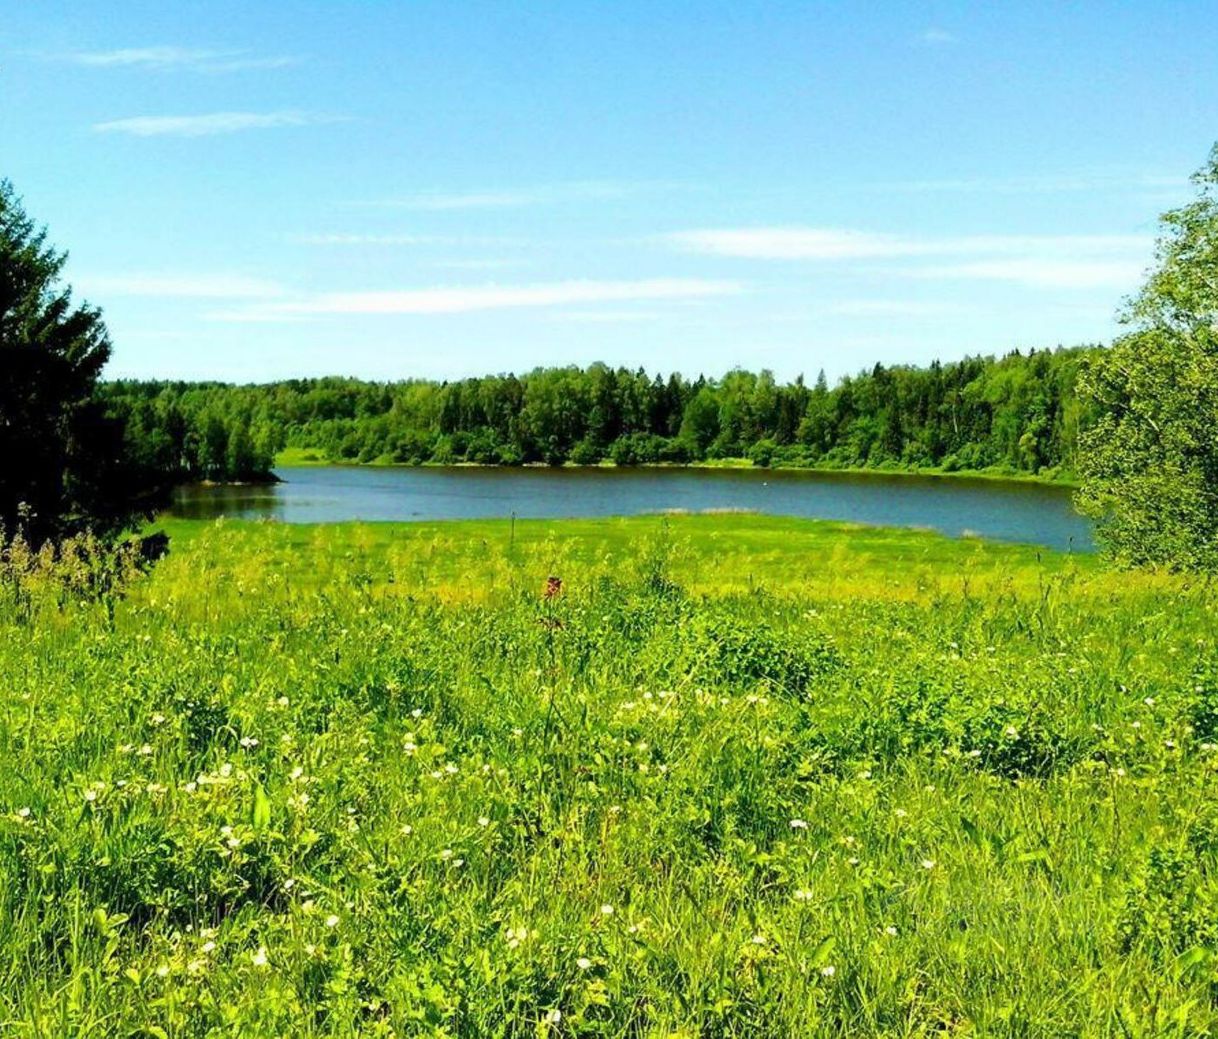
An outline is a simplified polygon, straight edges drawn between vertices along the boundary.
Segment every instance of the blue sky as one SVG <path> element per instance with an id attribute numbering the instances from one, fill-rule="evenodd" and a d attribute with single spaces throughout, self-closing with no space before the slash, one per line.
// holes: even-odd
<path id="1" fill-rule="evenodd" d="M 715 375 L 735 365 L 834 377 L 866 366 L 1108 339 L 1115 311 L 1151 258 L 1157 213 L 1189 197 L 1188 178 L 1218 136 L 1218 10 L 1210 3 L 610 3 L 311 2 L 0 2 L 0 168 L 71 256 L 68 279 L 105 313 L 116 346 L 110 374 L 248 380 L 331 373 L 379 378 L 446 377 L 591 361 Z"/>

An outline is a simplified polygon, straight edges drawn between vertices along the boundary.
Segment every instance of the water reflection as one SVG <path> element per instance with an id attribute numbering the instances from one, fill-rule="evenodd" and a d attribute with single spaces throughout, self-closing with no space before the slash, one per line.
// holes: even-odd
<path id="1" fill-rule="evenodd" d="M 287 522 L 390 521 L 509 517 L 585 517 L 640 514 L 673 510 L 696 512 L 732 509 L 872 524 L 930 528 L 954 536 L 977 536 L 1085 551 L 1092 549 L 1090 525 L 1073 510 L 1068 488 L 1008 481 L 769 470 L 617 469 L 370 468 L 326 467 L 282 470 L 283 483 L 267 486 L 192 486 L 179 489 L 171 512 L 187 518 L 269 518 Z"/>

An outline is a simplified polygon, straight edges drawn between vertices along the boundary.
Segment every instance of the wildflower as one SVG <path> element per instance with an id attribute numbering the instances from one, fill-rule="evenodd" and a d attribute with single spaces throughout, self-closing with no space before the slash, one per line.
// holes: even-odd
<path id="1" fill-rule="evenodd" d="M 411 717 L 417 719 L 421 718 L 423 714 L 422 708 L 416 708 L 411 711 Z"/>
<path id="2" fill-rule="evenodd" d="M 20 819 L 29 819 L 31 815 L 31 808 L 23 806 L 17 809 L 16 814 Z"/>
<path id="3" fill-rule="evenodd" d="M 585 971 L 589 970 L 593 965 L 592 961 L 586 957 L 579 957 L 576 961 L 576 965 L 580 970 Z"/>
<path id="4" fill-rule="evenodd" d="M 528 940 L 530 936 L 529 930 L 526 927 L 522 926 L 517 928 L 509 928 L 505 934 L 505 941 L 510 949 L 515 949 Z"/>
<path id="5" fill-rule="evenodd" d="M 166 720 L 165 716 L 159 712 L 152 715 L 150 720 L 153 725 L 162 725 Z"/>
<path id="6" fill-rule="evenodd" d="M 265 968 L 268 964 L 268 960 L 267 951 L 265 946 L 260 946 L 256 952 L 252 954 L 251 959 L 253 966 L 260 968 Z"/>
<path id="7" fill-rule="evenodd" d="M 552 1008 L 545 1014 L 545 1021 L 550 1024 L 557 1024 L 561 1022 L 562 1018 L 561 1011 L 557 1008 Z"/>
<path id="8" fill-rule="evenodd" d="M 906 818 L 908 814 L 906 810 L 902 808 L 897 808 L 893 814 L 898 818 Z"/>
<path id="9" fill-rule="evenodd" d="M 935 868 L 936 864 L 934 860 L 928 858 L 922 860 L 921 863 L 922 868 L 929 871 Z"/>
<path id="10" fill-rule="evenodd" d="M 183 790 L 187 793 L 194 793 L 197 789 L 197 782 L 193 781 L 189 781 L 183 786 Z"/>
<path id="11" fill-rule="evenodd" d="M 276 702 L 278 706 L 283 707 L 287 707 L 289 704 L 289 698 L 285 695 L 281 695 Z"/>
<path id="12" fill-rule="evenodd" d="M 480 816 L 477 820 L 477 825 L 484 828 L 490 825 L 490 819 L 486 816 Z"/>
<path id="13" fill-rule="evenodd" d="M 170 969 L 168 965 L 163 963 L 158 966 L 155 972 L 157 976 L 163 978 L 168 976 L 170 972 Z"/>
<path id="14" fill-rule="evenodd" d="M 543 594 L 544 600 L 552 600 L 562 593 L 563 585 L 561 578 L 552 574 L 547 579 Z"/>
<path id="15" fill-rule="evenodd" d="M 793 896 L 796 901 L 803 902 L 808 902 L 813 900 L 813 892 L 807 889 L 798 889 L 794 892 Z"/>
<path id="16" fill-rule="evenodd" d="M 898 929 L 893 925 L 889 925 L 884 928 L 884 933 L 889 936 L 896 936 L 898 933 Z"/>
<path id="17" fill-rule="evenodd" d="M 808 827 L 808 823 L 804 820 L 800 818 L 792 818 L 789 823 L 790 827 L 794 830 L 806 830 Z"/>
<path id="18" fill-rule="evenodd" d="M 148 756 L 152 755 L 153 751 L 152 747 L 148 744 L 144 744 L 139 749 L 138 753 L 142 756 Z"/>
<path id="19" fill-rule="evenodd" d="M 755 933 L 751 939 L 751 943 L 759 946 L 763 946 L 767 944 L 767 939 L 762 933 Z"/>
<path id="20" fill-rule="evenodd" d="M 208 940 L 200 947 L 200 951 L 205 954 L 209 954 L 214 951 L 216 947 L 216 943 L 212 940 Z"/>
<path id="21" fill-rule="evenodd" d="M 231 763 L 225 762 L 220 766 L 219 773 L 221 777 L 227 778 L 232 775 L 233 767 Z"/>
<path id="22" fill-rule="evenodd" d="M 258 746 L 260 741 L 254 737 L 244 736 L 239 739 L 239 746 L 245 749 L 252 749 Z"/>
<path id="23" fill-rule="evenodd" d="M 847 861 L 849 865 L 853 867 L 859 865 L 860 861 L 857 857 L 850 857 Z"/>
<path id="24" fill-rule="evenodd" d="M 413 755 L 417 750 L 417 745 L 411 741 L 405 741 L 402 748 L 407 755 Z"/>
<path id="25" fill-rule="evenodd" d="M 295 766 L 292 770 L 289 777 L 293 781 L 297 781 L 304 775 L 304 769 L 300 766 Z"/>
<path id="26" fill-rule="evenodd" d="M 863 769 L 859 774 L 859 778 L 864 780 L 868 780 L 872 778 L 872 771 L 869 769 Z"/>
<path id="27" fill-rule="evenodd" d="M 84 799 L 88 802 L 92 802 L 96 801 L 98 794 L 96 790 L 91 787 L 84 792 Z"/>
<path id="28" fill-rule="evenodd" d="M 325 926 L 328 928 L 333 928 L 337 926 L 339 922 L 339 916 L 332 914 L 325 919 Z"/>
<path id="29" fill-rule="evenodd" d="M 413 830 L 412 826 L 408 824 L 404 824 L 400 829 L 400 833 L 405 836 L 408 836 L 412 834 Z"/>
<path id="30" fill-rule="evenodd" d="M 606 903 L 601 905 L 600 910 L 601 914 L 606 917 L 614 915 L 615 909 L 613 905 Z"/>
<path id="31" fill-rule="evenodd" d="M 827 965 L 821 968 L 820 972 L 823 977 L 832 978 L 836 972 L 834 965 Z"/>
<path id="32" fill-rule="evenodd" d="M 1005 735 L 1010 738 L 1014 738 L 1018 736 L 1018 730 L 1012 725 L 1008 725 L 1004 731 Z"/>
<path id="33" fill-rule="evenodd" d="M 440 853 L 441 860 L 447 861 L 453 859 L 454 852 L 449 848 L 445 848 Z"/>
<path id="34" fill-rule="evenodd" d="M 1151 696 L 1148 696 L 1143 699 L 1144 704 L 1149 707 L 1153 707 L 1155 703 L 1155 699 Z"/>

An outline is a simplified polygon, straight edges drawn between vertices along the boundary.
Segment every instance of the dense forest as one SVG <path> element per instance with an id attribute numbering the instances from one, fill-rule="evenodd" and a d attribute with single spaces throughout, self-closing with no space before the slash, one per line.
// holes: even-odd
<path id="1" fill-rule="evenodd" d="M 1077 374 L 1091 347 L 1010 354 L 1000 359 L 978 357 L 926 367 L 875 367 L 830 387 L 822 374 L 813 384 L 776 382 L 771 373 L 734 370 L 718 380 L 655 375 L 597 364 L 441 382 L 418 380 L 384 383 L 342 378 L 298 379 L 263 385 L 120 380 L 103 385 L 103 393 L 113 411 L 125 419 L 131 448 L 146 466 L 187 479 L 255 479 L 268 472 L 275 454 L 286 448 L 308 449 L 327 460 L 356 462 L 521 464 L 684 463 L 743 457 L 758 465 L 900 468 L 995 469 L 1019 474 L 1070 471 L 1082 415 L 1075 389 Z"/>

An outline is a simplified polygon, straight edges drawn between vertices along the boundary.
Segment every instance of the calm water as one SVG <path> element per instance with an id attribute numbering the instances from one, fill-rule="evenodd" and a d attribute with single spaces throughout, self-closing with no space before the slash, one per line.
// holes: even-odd
<path id="1" fill-rule="evenodd" d="M 190 487 L 179 489 L 172 513 L 187 518 L 271 518 L 287 522 L 392 521 L 509 517 L 588 517 L 652 513 L 670 510 L 737 510 L 884 525 L 931 528 L 952 536 L 972 535 L 1084 551 L 1092 549 L 1089 523 L 1072 509 L 1068 489 L 1027 483 L 767 470 L 402 468 L 317 467 L 280 470 L 281 484 L 264 487 Z"/>

